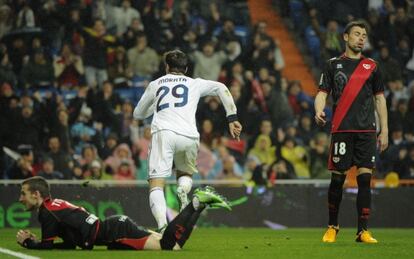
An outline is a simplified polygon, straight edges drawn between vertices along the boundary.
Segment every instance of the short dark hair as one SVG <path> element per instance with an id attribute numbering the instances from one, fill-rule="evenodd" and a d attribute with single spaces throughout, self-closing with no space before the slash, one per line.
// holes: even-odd
<path id="1" fill-rule="evenodd" d="M 39 191 L 40 194 L 42 198 L 50 197 L 50 187 L 47 181 L 43 177 L 39 176 L 35 176 L 25 180 L 22 182 L 22 186 L 24 185 L 28 185 L 31 192 Z"/>
<path id="2" fill-rule="evenodd" d="M 349 34 L 352 28 L 355 27 L 359 27 L 365 29 L 367 32 L 368 33 L 369 26 L 368 25 L 364 20 L 358 20 L 350 22 L 345 26 L 343 34 Z"/>
<path id="3" fill-rule="evenodd" d="M 169 66 L 169 70 L 170 72 L 174 72 L 185 73 L 187 69 L 188 63 L 188 59 L 187 55 L 183 52 L 179 50 L 173 50 L 165 53 L 164 57 L 165 63 Z"/>

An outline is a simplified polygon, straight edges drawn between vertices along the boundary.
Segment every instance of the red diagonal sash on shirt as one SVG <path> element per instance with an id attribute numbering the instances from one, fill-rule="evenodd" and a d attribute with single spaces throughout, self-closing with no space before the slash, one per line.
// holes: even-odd
<path id="1" fill-rule="evenodd" d="M 349 109 L 361 90 L 364 84 L 374 70 L 376 66 L 375 62 L 373 60 L 365 58 L 360 62 L 352 74 L 342 93 L 335 111 L 332 122 L 332 133 L 336 132 L 339 128 L 339 127 L 347 113 Z"/>

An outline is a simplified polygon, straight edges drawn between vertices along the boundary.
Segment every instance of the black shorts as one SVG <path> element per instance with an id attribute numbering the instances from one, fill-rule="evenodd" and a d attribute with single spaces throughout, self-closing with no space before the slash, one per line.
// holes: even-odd
<path id="1" fill-rule="evenodd" d="M 126 250 L 124 249 L 135 250 L 142 250 L 144 247 L 146 241 L 151 233 L 146 229 L 142 227 L 137 225 L 134 221 L 127 216 L 123 215 L 115 215 L 109 217 L 103 221 L 100 227 L 95 244 L 98 245 L 107 245 L 108 249 L 119 249 Z"/>
<path id="2" fill-rule="evenodd" d="M 347 132 L 345 133 L 334 133 L 332 134 L 329 158 L 328 163 L 328 169 L 335 171 L 344 172 L 351 168 L 354 164 L 358 168 L 363 167 L 373 169 L 375 166 L 375 161 L 377 142 L 376 132 L 351 133 Z"/>

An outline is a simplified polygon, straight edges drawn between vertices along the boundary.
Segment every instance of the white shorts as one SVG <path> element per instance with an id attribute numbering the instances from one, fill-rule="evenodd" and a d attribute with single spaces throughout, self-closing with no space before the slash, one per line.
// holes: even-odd
<path id="1" fill-rule="evenodd" d="M 181 135 L 169 130 L 162 130 L 152 134 L 152 138 L 148 153 L 149 170 L 148 175 L 148 179 L 157 178 L 166 178 L 171 176 L 172 172 L 173 161 L 174 161 L 175 169 L 190 174 L 197 172 L 196 165 L 196 160 L 198 152 L 199 142 L 199 138 L 192 138 Z"/>

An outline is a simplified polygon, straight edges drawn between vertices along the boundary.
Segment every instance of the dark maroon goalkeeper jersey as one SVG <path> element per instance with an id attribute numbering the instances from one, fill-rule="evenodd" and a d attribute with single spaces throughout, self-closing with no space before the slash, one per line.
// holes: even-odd
<path id="1" fill-rule="evenodd" d="M 38 218 L 41 225 L 41 229 L 42 237 L 40 242 L 37 242 L 30 239 L 25 240 L 24 246 L 31 249 L 48 249 L 55 248 L 72 249 L 78 246 L 84 249 L 92 249 L 99 229 L 100 221 L 95 215 L 91 214 L 81 207 L 76 206 L 64 200 L 58 199 L 51 199 L 45 199 L 39 210 Z M 63 241 L 63 243 L 54 243 L 54 240 L 59 236 Z"/>
<path id="2" fill-rule="evenodd" d="M 384 90 L 384 86 L 377 63 L 371 59 L 363 57 L 360 59 L 353 59 L 343 56 L 333 58 L 327 61 L 319 82 L 319 90 L 332 95 L 333 101 L 333 106 L 332 133 L 341 132 L 375 132 L 376 128 L 374 95 L 383 94 Z"/>

